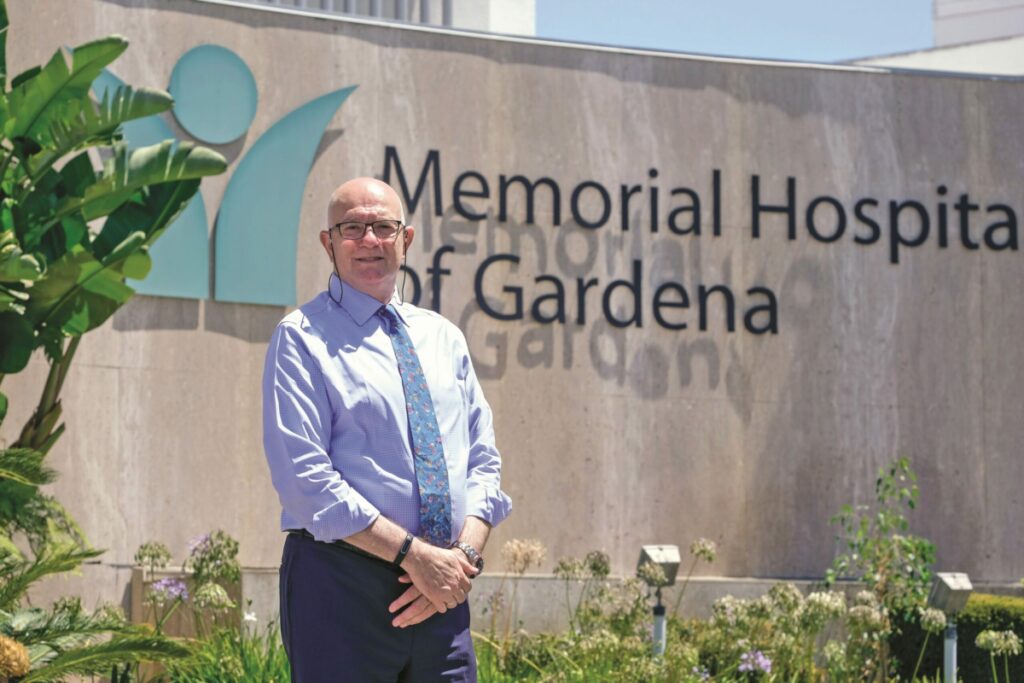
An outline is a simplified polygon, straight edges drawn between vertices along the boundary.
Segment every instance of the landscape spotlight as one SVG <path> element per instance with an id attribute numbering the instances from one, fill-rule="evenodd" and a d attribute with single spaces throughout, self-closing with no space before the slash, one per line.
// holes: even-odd
<path id="1" fill-rule="evenodd" d="M 947 626 L 944 641 L 944 659 L 943 663 L 944 679 L 945 683 L 955 683 L 957 668 L 957 633 L 955 619 L 957 614 L 965 607 L 973 587 L 966 573 L 949 572 L 945 573 L 937 573 L 928 600 L 928 605 L 944 612 L 947 617 Z"/>
<path id="2" fill-rule="evenodd" d="M 680 555 L 678 545 L 643 545 L 641 551 L 637 566 L 639 575 L 650 587 L 655 589 L 656 603 L 653 609 L 654 624 L 652 633 L 653 653 L 656 658 L 663 656 L 666 644 L 666 611 L 661 599 L 661 592 L 663 587 L 674 586 L 680 562 Z M 653 565 L 659 568 L 664 575 L 664 581 L 659 576 L 657 582 L 640 569 L 646 565 Z"/>
<path id="3" fill-rule="evenodd" d="M 660 567 L 665 576 L 666 582 L 661 586 L 674 586 L 680 563 L 680 553 L 677 545 L 643 545 L 641 551 L 637 565 L 638 569 L 644 565 L 649 563 Z"/>

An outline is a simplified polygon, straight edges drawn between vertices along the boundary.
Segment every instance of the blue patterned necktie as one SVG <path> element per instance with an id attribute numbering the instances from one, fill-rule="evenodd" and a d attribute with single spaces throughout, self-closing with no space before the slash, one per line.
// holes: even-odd
<path id="1" fill-rule="evenodd" d="M 448 475 L 442 441 L 429 389 L 416 350 L 391 304 L 380 309 L 380 315 L 387 323 L 388 333 L 394 349 L 405 395 L 420 502 L 421 536 L 430 543 L 442 547 L 448 547 L 451 542 L 451 502 Z"/>

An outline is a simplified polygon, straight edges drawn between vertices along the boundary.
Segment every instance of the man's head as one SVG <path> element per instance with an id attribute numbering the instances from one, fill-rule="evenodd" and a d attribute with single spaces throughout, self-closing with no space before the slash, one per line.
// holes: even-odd
<path id="1" fill-rule="evenodd" d="M 327 214 L 327 229 L 320 232 L 320 240 L 328 256 L 332 260 L 341 279 L 352 287 L 384 302 L 389 301 L 394 291 L 398 271 L 403 262 L 404 256 L 414 237 L 414 228 L 406 225 L 394 236 L 388 239 L 379 239 L 373 229 L 367 229 L 359 239 L 343 239 L 341 225 L 359 223 L 366 224 L 387 220 L 404 222 L 404 213 L 399 196 L 389 185 L 373 178 L 357 178 L 340 185 L 331 196 Z M 349 226 L 346 231 L 357 232 L 354 226 Z"/>

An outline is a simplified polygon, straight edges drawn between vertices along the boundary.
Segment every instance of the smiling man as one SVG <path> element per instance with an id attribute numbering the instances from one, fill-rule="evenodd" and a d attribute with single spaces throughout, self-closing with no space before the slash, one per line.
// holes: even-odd
<path id="1" fill-rule="evenodd" d="M 500 489 L 500 456 L 495 447 L 491 413 L 475 375 L 463 334 L 441 315 L 402 302 L 396 288 L 397 276 L 416 231 L 405 223 L 401 200 L 391 187 L 373 178 L 359 178 L 341 185 L 330 197 L 327 225 L 319 237 L 332 269 L 327 290 L 283 319 L 270 341 L 264 373 L 264 448 L 282 507 L 281 528 L 287 532 L 280 575 L 282 637 L 298 683 L 476 681 L 467 598 L 473 576 L 483 569 L 482 553 L 491 527 L 508 516 L 512 503 Z"/>

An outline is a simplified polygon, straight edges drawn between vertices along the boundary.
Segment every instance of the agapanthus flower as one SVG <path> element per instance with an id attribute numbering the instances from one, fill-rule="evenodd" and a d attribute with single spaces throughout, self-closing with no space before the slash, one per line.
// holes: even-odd
<path id="1" fill-rule="evenodd" d="M 150 586 L 150 598 L 159 604 L 179 599 L 187 600 L 189 596 L 187 586 L 184 581 L 178 578 L 168 577 L 153 582 Z"/>
<path id="2" fill-rule="evenodd" d="M 218 584 L 210 582 L 203 585 L 196 590 L 194 600 L 195 605 L 200 608 L 223 610 L 235 608 L 235 604 L 229 597 L 226 590 Z"/>
<path id="3" fill-rule="evenodd" d="M 715 560 L 717 549 L 714 541 L 704 538 L 699 538 L 690 545 L 690 553 L 696 558 L 702 559 L 710 564 Z"/>
<path id="4" fill-rule="evenodd" d="M 754 672 L 758 671 L 766 673 L 770 673 L 772 664 L 770 658 L 760 650 L 756 650 L 746 652 L 741 655 L 739 668 L 737 669 L 741 672 Z"/>
<path id="5" fill-rule="evenodd" d="M 923 630 L 934 635 L 940 633 L 946 628 L 947 622 L 945 614 L 940 609 L 930 608 L 924 608 L 920 614 L 920 624 Z"/>

